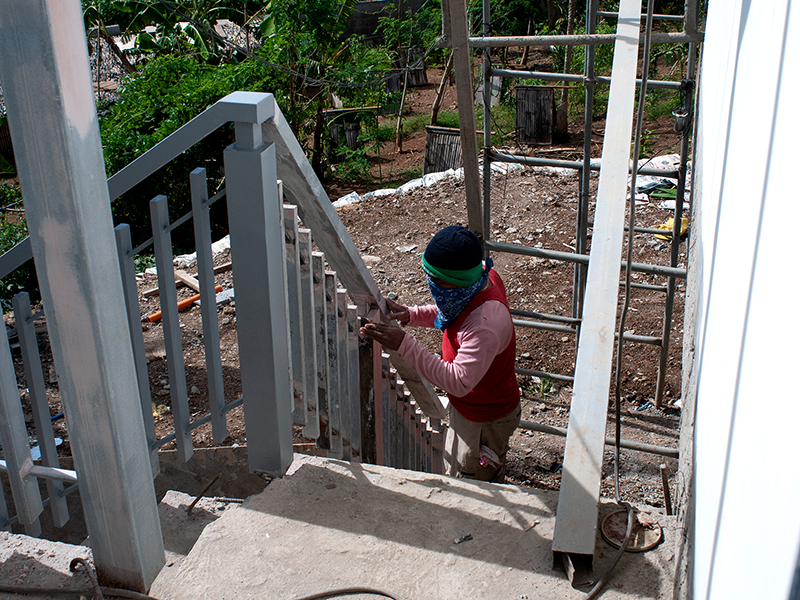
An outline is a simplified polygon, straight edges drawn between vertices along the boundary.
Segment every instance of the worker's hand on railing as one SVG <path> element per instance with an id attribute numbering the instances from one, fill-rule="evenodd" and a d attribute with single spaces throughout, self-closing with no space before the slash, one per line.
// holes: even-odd
<path id="1" fill-rule="evenodd" d="M 404 331 L 398 327 L 370 322 L 360 328 L 360 334 L 377 341 L 387 349 L 396 351 L 400 346 L 405 335 Z"/>
<path id="2" fill-rule="evenodd" d="M 387 298 L 385 300 L 390 313 L 386 316 L 390 320 L 397 320 L 402 325 L 407 325 L 410 319 L 410 315 L 409 308 L 404 305 Z"/>

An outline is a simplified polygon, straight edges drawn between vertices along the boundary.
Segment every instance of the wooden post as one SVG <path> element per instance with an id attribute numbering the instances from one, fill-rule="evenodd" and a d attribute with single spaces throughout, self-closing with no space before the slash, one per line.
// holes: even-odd
<path id="1" fill-rule="evenodd" d="M 481 202 L 481 189 L 479 173 L 476 124 L 475 125 L 471 54 L 468 39 L 469 35 L 465 0 L 444 0 L 443 5 L 443 12 L 448 11 L 454 58 L 454 68 L 456 79 L 457 100 L 459 109 L 459 125 L 462 142 L 462 152 L 464 168 L 464 178 L 469 229 L 481 239 L 484 237 Z"/>

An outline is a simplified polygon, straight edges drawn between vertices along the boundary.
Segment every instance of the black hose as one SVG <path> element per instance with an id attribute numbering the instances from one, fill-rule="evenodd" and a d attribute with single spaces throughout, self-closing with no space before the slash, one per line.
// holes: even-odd
<path id="1" fill-rule="evenodd" d="M 339 596 L 343 596 L 359 594 L 371 594 L 393 599 L 394 600 L 404 600 L 403 598 L 389 592 L 367 587 L 349 587 L 321 592 L 295 598 L 292 600 L 322 600 Z"/>

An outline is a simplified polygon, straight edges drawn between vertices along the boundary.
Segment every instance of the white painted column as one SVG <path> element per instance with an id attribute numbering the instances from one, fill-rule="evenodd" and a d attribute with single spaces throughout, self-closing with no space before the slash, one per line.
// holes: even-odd
<path id="1" fill-rule="evenodd" d="M 79 0 L 5 0 L 0 18 L 0 69 L 31 240 L 60 387 L 91 546 L 99 578 L 103 584 L 146 591 L 164 564 L 164 552 L 142 416 L 112 219 Z"/>

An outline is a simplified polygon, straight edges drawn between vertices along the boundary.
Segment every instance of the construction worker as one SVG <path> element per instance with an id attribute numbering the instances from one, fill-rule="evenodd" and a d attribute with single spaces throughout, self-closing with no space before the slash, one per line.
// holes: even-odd
<path id="1" fill-rule="evenodd" d="M 499 482 L 504 481 L 506 456 L 510 437 L 520 422 L 520 392 L 515 375 L 516 339 L 503 281 L 492 267 L 491 259 L 483 260 L 483 251 L 478 237 L 464 227 L 450 226 L 438 232 L 428 245 L 422 259 L 422 268 L 428 276 L 428 284 L 435 304 L 409 307 L 388 299 L 389 317 L 404 326 L 436 327 L 443 331 L 441 357 L 435 356 L 419 345 L 413 336 L 396 326 L 368 323 L 360 329 L 361 334 L 377 341 L 411 364 L 423 378 L 446 391 L 449 399 L 449 427 L 444 451 L 447 475 Z"/>

